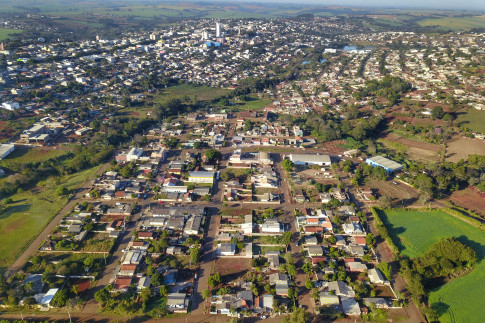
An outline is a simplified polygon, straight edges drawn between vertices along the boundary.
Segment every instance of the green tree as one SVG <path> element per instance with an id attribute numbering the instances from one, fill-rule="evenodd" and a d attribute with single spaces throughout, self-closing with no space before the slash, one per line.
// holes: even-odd
<path id="1" fill-rule="evenodd" d="M 219 160 L 220 160 L 221 156 L 222 156 L 220 152 L 219 151 L 214 149 L 210 149 L 205 152 L 205 157 L 206 155 L 207 160 L 209 163 L 213 163 Z"/>
<path id="2" fill-rule="evenodd" d="M 190 249 L 190 255 L 192 264 L 197 264 L 200 260 L 200 248 L 198 247 L 194 247 Z"/>
<path id="3" fill-rule="evenodd" d="M 380 262 L 377 267 L 382 273 L 385 276 L 387 280 L 391 280 L 392 276 L 392 273 L 390 265 L 386 262 Z"/>
<path id="4" fill-rule="evenodd" d="M 68 293 L 66 289 L 60 289 L 55 295 L 52 300 L 52 305 L 55 307 L 62 307 L 66 305 L 68 298 Z"/>
<path id="5" fill-rule="evenodd" d="M 208 283 L 208 285 L 214 288 L 220 284 L 221 282 L 221 278 L 219 273 L 215 273 L 214 275 L 209 276 Z"/>
<path id="6" fill-rule="evenodd" d="M 432 117 L 436 119 L 440 119 L 443 118 L 444 114 L 443 108 L 440 106 L 435 106 L 432 110 Z"/>
<path id="7" fill-rule="evenodd" d="M 314 287 L 312 282 L 309 278 L 306 280 L 305 287 L 309 290 L 313 289 L 313 287 Z"/>
<path id="8" fill-rule="evenodd" d="M 284 161 L 283 159 L 282 165 L 283 169 L 287 171 L 288 172 L 289 172 L 293 169 L 295 165 L 294 164 L 291 160 L 287 159 L 285 159 Z"/>
<path id="9" fill-rule="evenodd" d="M 56 195 L 59 196 L 64 196 L 68 194 L 69 192 L 69 190 L 64 186 L 58 186 L 56 190 Z"/>
<path id="10" fill-rule="evenodd" d="M 304 323 L 309 322 L 308 315 L 307 311 L 302 307 L 297 307 L 293 309 L 293 312 L 291 312 L 290 316 L 285 317 L 282 321 L 284 323 Z"/>
<path id="11" fill-rule="evenodd" d="M 99 303 L 103 305 L 111 299 L 111 297 L 110 293 L 107 288 L 107 287 L 102 288 L 102 289 L 95 293 L 95 300 Z"/>
<path id="12" fill-rule="evenodd" d="M 211 297 L 212 294 L 210 290 L 206 289 L 204 289 L 202 293 L 202 295 L 203 299 L 207 299 Z"/>

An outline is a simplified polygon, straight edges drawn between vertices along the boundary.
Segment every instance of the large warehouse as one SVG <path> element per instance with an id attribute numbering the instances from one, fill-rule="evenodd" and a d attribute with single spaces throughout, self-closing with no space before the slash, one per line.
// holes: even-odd
<path id="1" fill-rule="evenodd" d="M 331 159 L 329 155 L 323 154 L 324 155 L 316 154 L 291 154 L 290 153 L 289 158 L 295 165 L 311 165 L 330 166 L 331 164 Z"/>
<path id="2" fill-rule="evenodd" d="M 381 167 L 385 169 L 388 174 L 392 172 L 395 172 L 400 170 L 404 167 L 402 165 L 394 161 L 389 159 L 382 156 L 377 156 L 370 158 L 366 159 L 366 163 L 373 166 L 374 167 Z"/>

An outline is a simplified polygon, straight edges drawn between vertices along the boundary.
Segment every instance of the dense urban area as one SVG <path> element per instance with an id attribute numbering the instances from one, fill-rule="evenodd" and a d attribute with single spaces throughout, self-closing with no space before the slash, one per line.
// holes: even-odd
<path id="1" fill-rule="evenodd" d="M 109 29 L 79 35 L 51 23 L 32 24 L 37 19 L 58 21 L 59 17 L 30 12 L 0 17 L 3 27 L 13 30 L 0 44 L 0 303 L 0 320 L 87 321 L 165 320 L 176 322 L 236 322 L 264 320 L 275 322 L 479 322 L 484 315 L 485 239 L 485 29 L 457 31 L 372 25 L 372 17 L 301 14 L 293 17 L 267 18 L 186 18 L 155 27 Z"/>

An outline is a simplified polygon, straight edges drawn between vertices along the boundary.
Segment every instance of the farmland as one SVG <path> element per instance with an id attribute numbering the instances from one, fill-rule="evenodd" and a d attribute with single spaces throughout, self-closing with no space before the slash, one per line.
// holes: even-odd
<path id="1" fill-rule="evenodd" d="M 485 28 L 485 15 L 480 16 L 464 17 L 448 17 L 436 19 L 427 19 L 419 21 L 419 25 L 424 26 L 438 26 L 443 29 L 462 30 L 468 30 L 474 28 Z"/>
<path id="2" fill-rule="evenodd" d="M 485 192 L 481 192 L 475 187 L 466 188 L 468 189 L 453 192 L 450 198 L 456 205 L 463 207 L 477 213 L 481 215 L 485 218 Z"/>
<path id="3" fill-rule="evenodd" d="M 415 257 L 422 255 L 428 248 L 442 238 L 452 236 L 471 247 L 476 251 L 479 260 L 476 267 L 470 274 L 453 280 L 429 293 L 429 303 L 439 307 L 441 313 L 440 322 L 478 322 L 485 314 L 485 309 L 481 306 L 481 302 L 485 297 L 485 290 L 477 287 L 476 283 L 485 281 L 485 235 L 481 230 L 474 227 L 441 211 L 411 211 L 391 210 L 381 214 L 392 238 L 404 256 Z"/>

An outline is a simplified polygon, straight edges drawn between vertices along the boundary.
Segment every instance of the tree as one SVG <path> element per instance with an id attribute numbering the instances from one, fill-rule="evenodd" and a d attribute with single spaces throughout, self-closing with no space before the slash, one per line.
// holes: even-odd
<path id="1" fill-rule="evenodd" d="M 306 312 L 305 308 L 303 308 L 297 307 L 299 308 L 294 308 L 293 311 L 290 316 L 286 317 L 281 321 L 284 323 L 305 323 L 309 321 L 308 317 L 308 313 Z"/>
<path id="2" fill-rule="evenodd" d="M 284 161 L 283 159 L 282 165 L 283 169 L 287 171 L 288 172 L 289 172 L 293 169 L 295 165 L 294 164 L 291 160 L 287 159 L 285 159 Z"/>
<path id="3" fill-rule="evenodd" d="M 107 289 L 106 287 L 104 288 L 95 293 L 95 300 L 99 303 L 103 305 L 109 300 L 111 299 L 111 297 L 110 293 Z"/>
<path id="4" fill-rule="evenodd" d="M 302 266 L 302 270 L 307 274 L 309 275 L 310 274 L 314 271 L 313 270 L 312 264 L 311 264 L 307 262 L 308 263 L 306 263 Z"/>
<path id="5" fill-rule="evenodd" d="M 391 268 L 389 264 L 385 262 L 380 262 L 377 267 L 383 274 L 386 278 L 387 280 L 391 280 L 392 276 Z"/>
<path id="6" fill-rule="evenodd" d="M 56 307 L 62 307 L 66 305 L 68 298 L 68 293 L 66 289 L 60 289 L 55 295 L 52 300 L 52 305 Z"/>
<path id="7" fill-rule="evenodd" d="M 211 163 L 215 162 L 219 160 L 220 160 L 221 156 L 222 156 L 220 152 L 219 151 L 214 149 L 209 149 L 211 150 L 206 151 L 205 155 L 207 159 L 208 162 Z"/>
<path id="8" fill-rule="evenodd" d="M 371 247 L 375 245 L 376 241 L 376 240 L 373 234 L 372 233 L 368 233 L 366 236 L 366 244 Z"/>
<path id="9" fill-rule="evenodd" d="M 432 117 L 435 119 L 439 119 L 443 118 L 444 112 L 443 113 L 443 108 L 440 106 L 435 106 L 432 110 Z"/>
<path id="10" fill-rule="evenodd" d="M 211 291 L 207 290 L 209 289 L 204 289 L 202 293 L 203 300 L 204 299 L 208 299 L 212 295 Z"/>
<path id="11" fill-rule="evenodd" d="M 69 190 L 64 186 L 58 186 L 56 190 L 56 195 L 59 196 L 64 196 L 68 194 L 69 192 Z"/>
<path id="12" fill-rule="evenodd" d="M 294 277 L 296 276 L 296 269 L 295 265 L 291 263 L 287 263 L 286 266 L 287 271 L 289 276 Z"/>
<path id="13" fill-rule="evenodd" d="M 288 288 L 288 298 L 292 299 L 296 299 L 298 295 L 298 292 L 293 288 Z"/>
<path id="14" fill-rule="evenodd" d="M 221 282 L 221 278 L 219 273 L 216 273 L 216 274 L 209 276 L 208 283 L 208 285 L 214 288 L 220 284 Z"/>
<path id="15" fill-rule="evenodd" d="M 197 264 L 200 260 L 200 248 L 198 247 L 194 247 L 190 249 L 190 255 L 192 264 Z"/>
<path id="16" fill-rule="evenodd" d="M 159 273 L 154 273 L 151 277 L 151 285 L 156 287 L 162 285 L 162 278 Z"/>
<path id="17" fill-rule="evenodd" d="M 382 209 L 389 209 L 391 206 L 391 199 L 387 196 L 384 195 L 380 197 L 378 201 L 379 204 Z"/>
<path id="18" fill-rule="evenodd" d="M 312 282 L 309 278 L 306 280 L 305 287 L 309 290 L 313 289 L 313 287 L 314 287 Z"/>

